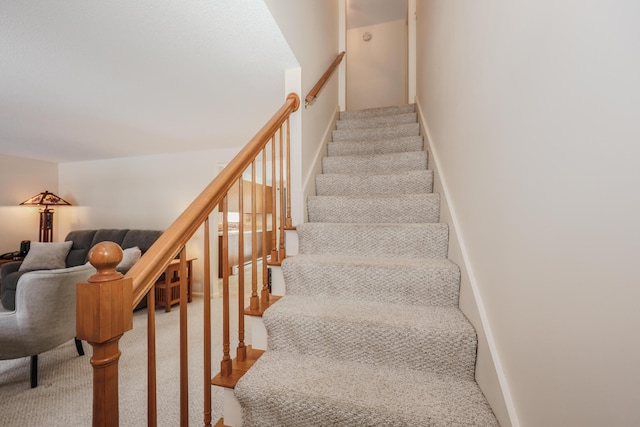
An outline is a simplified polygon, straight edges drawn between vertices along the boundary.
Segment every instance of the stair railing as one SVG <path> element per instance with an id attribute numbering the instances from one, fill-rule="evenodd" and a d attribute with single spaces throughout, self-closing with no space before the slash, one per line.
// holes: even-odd
<path id="1" fill-rule="evenodd" d="M 133 309 L 147 295 L 148 317 L 148 426 L 156 426 L 155 298 L 154 285 L 169 264 L 178 256 L 180 261 L 180 278 L 186 278 L 186 244 L 201 226 L 204 230 L 204 338 L 204 426 L 211 426 L 212 409 L 211 396 L 212 373 L 211 360 L 211 312 L 210 215 L 218 208 L 222 220 L 219 228 L 222 281 L 223 318 L 222 339 L 223 353 L 218 376 L 223 382 L 233 381 L 235 367 L 231 359 L 229 290 L 229 274 L 232 266 L 229 262 L 229 211 L 237 207 L 239 216 L 238 275 L 238 342 L 235 360 L 242 362 L 254 356 L 244 342 L 244 217 L 250 216 L 252 287 L 249 310 L 262 310 L 269 305 L 267 255 L 272 263 L 280 263 L 285 256 L 284 228 L 291 227 L 290 204 L 290 115 L 299 109 L 299 95 L 291 93 L 276 113 L 159 238 L 125 276 L 114 269 L 122 258 L 122 249 L 114 243 L 102 242 L 90 250 L 90 261 L 98 271 L 85 283 L 79 283 L 77 291 L 77 337 L 88 341 L 93 348 L 93 426 L 118 426 L 118 361 L 121 353 L 118 346 L 119 338 L 132 327 Z M 180 286 L 180 426 L 188 426 L 188 405 L 187 286 Z M 246 181 L 243 177 L 247 172 L 251 174 L 249 197 L 245 200 Z M 267 185 L 267 167 L 269 154 L 271 158 L 271 186 Z M 238 201 L 230 203 L 234 188 L 238 188 Z M 256 182 L 258 164 L 261 168 L 262 183 Z M 258 273 L 262 274 L 262 288 L 258 296 Z M 262 243 L 258 242 L 258 223 L 261 223 Z M 268 216 L 272 221 L 270 230 Z"/>
<path id="2" fill-rule="evenodd" d="M 313 102 L 316 98 L 321 90 L 327 82 L 342 60 L 345 55 L 345 51 L 339 53 L 332 63 L 307 95 L 305 98 L 305 108 Z"/>

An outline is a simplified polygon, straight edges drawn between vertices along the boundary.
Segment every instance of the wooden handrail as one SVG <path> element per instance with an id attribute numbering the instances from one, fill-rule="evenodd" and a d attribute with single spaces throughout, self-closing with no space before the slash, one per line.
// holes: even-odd
<path id="1" fill-rule="evenodd" d="M 144 297 L 148 294 L 148 426 L 155 427 L 157 422 L 156 409 L 155 292 L 153 288 L 157 279 L 179 254 L 179 276 L 183 281 L 187 276 L 186 244 L 202 225 L 205 233 L 204 310 L 204 424 L 210 426 L 211 420 L 211 384 L 211 329 L 209 216 L 218 207 L 223 214 L 222 250 L 223 290 L 223 357 L 220 374 L 226 385 L 236 380 L 230 353 L 229 304 L 228 226 L 227 221 L 229 190 L 238 182 L 240 187 L 239 210 L 244 211 L 243 203 L 242 176 L 249 166 L 252 170 L 251 193 L 253 275 L 257 272 L 256 213 L 257 206 L 256 173 L 256 157 L 262 156 L 264 182 L 267 145 L 271 144 L 271 151 L 278 149 L 274 143 L 278 134 L 282 140 L 283 126 L 287 127 L 287 143 L 289 143 L 289 116 L 300 107 L 300 97 L 292 92 L 281 107 L 248 143 L 157 240 L 125 276 L 115 270 L 122 258 L 122 249 L 113 242 L 104 242 L 97 245 L 90 251 L 90 260 L 98 272 L 85 283 L 78 283 L 77 294 L 77 336 L 88 341 L 93 347 L 94 356 L 91 360 L 94 374 L 93 411 L 93 427 L 115 427 L 119 426 L 118 401 L 118 361 L 120 354 L 118 343 L 123 334 L 132 328 L 132 311 Z M 180 314 L 180 426 L 188 426 L 189 407 L 187 319 L 188 286 L 179 286 Z M 238 314 L 239 340 L 236 358 L 242 363 L 250 349 L 244 343 L 243 291 L 239 289 Z M 275 197 L 268 212 L 265 199 L 261 211 L 264 223 L 267 214 L 274 216 L 283 212 L 283 206 L 275 208 Z M 280 170 L 279 187 L 289 187 Z M 258 306 L 262 308 L 269 305 L 268 294 Z M 284 166 L 281 158 L 279 163 L 273 162 L 272 168 Z M 266 183 L 262 182 L 262 193 L 266 195 Z M 284 155 L 281 140 L 279 151 L 280 156 Z M 239 288 L 244 287 L 243 280 L 239 280 Z M 255 351 L 249 355 L 255 361 Z M 267 231 L 263 225 L 264 239 Z M 261 260 L 266 264 L 266 254 Z"/>
<path id="2" fill-rule="evenodd" d="M 290 114 L 299 109 L 300 101 L 297 94 L 291 93 L 287 97 L 285 102 L 269 121 L 263 126 L 249 142 L 191 204 L 158 239 L 135 265 L 129 271 L 125 277 L 133 279 L 133 308 L 137 305 L 151 289 L 157 279 L 221 201 L 224 196 L 269 141 L 276 132 L 286 121 Z"/>
<path id="3" fill-rule="evenodd" d="M 346 52 L 344 51 L 337 56 L 316 84 L 308 94 L 305 98 L 305 108 L 314 101 L 318 94 L 342 60 Z"/>

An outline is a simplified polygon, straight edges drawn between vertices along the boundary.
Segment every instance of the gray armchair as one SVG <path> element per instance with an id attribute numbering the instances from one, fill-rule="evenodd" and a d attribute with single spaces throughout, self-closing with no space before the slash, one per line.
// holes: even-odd
<path id="1" fill-rule="evenodd" d="M 64 269 L 31 271 L 20 276 L 16 289 L 15 302 L 15 310 L 7 310 L 0 305 L 0 361 L 31 356 L 31 388 L 37 387 L 37 360 L 38 354 L 52 349 L 74 338 L 76 333 L 76 283 L 85 282 L 97 271 L 90 265 L 83 265 Z M 76 347 L 80 355 L 84 355 L 81 342 L 76 339 Z"/>

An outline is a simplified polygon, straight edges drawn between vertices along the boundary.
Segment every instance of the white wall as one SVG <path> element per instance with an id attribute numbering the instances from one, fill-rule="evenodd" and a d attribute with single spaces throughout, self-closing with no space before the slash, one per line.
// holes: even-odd
<path id="1" fill-rule="evenodd" d="M 85 162 L 63 163 L 59 165 L 59 186 L 62 198 L 66 196 L 74 200 L 74 207 L 59 211 L 59 231 L 60 241 L 71 230 L 91 229 L 96 228 L 167 229 L 173 222 L 217 174 L 220 166 L 231 160 L 238 150 L 212 150 L 206 151 L 125 158 Z M 199 258 L 194 263 L 194 291 L 202 292 L 203 233 L 201 229 L 187 245 L 187 256 Z M 211 266 L 214 272 L 217 265 L 217 215 L 210 219 L 212 252 Z M 217 282 L 212 289 L 217 291 Z"/>
<path id="2" fill-rule="evenodd" d="M 640 201 L 635 188 L 640 181 L 640 128 L 637 124 L 640 113 L 640 57 L 638 53 L 640 3 L 628 1 L 511 2 L 506 0 L 461 3 L 442 0 L 417 0 L 417 94 L 450 196 L 450 207 L 456 216 L 474 282 L 481 296 L 494 342 L 513 399 L 512 422 L 524 426 L 633 426 L 640 418 L 637 385 L 640 380 L 640 319 L 637 257 L 640 252 Z"/>
<path id="3" fill-rule="evenodd" d="M 46 190 L 65 198 L 58 190 L 58 167 L 56 163 L 22 158 L 4 155 L 0 155 L 0 253 L 19 250 L 19 245 L 22 240 L 38 241 L 39 235 L 39 217 L 38 208 L 33 207 L 17 206 L 22 202 L 32 196 Z M 56 240 L 58 216 L 68 208 L 56 208 L 54 216 L 54 240 Z"/>
<path id="4" fill-rule="evenodd" d="M 347 30 L 347 50 L 349 54 L 347 61 L 347 110 L 354 110 L 403 104 L 407 104 L 407 30 L 406 19 L 402 19 L 373 25 L 354 28 Z M 363 39 L 364 33 L 368 33 L 372 36 L 368 42 Z"/>
<path id="5" fill-rule="evenodd" d="M 286 0 L 265 0 L 301 67 L 302 100 L 323 74 L 339 53 L 339 0 L 300 0 L 293 2 Z M 326 153 L 326 146 L 338 109 L 338 74 L 335 73 L 321 92 L 314 103 L 306 109 L 302 106 L 302 149 L 300 161 L 304 186 L 302 193 L 306 196 L 316 193 L 313 177 L 320 172 L 320 160 Z"/>

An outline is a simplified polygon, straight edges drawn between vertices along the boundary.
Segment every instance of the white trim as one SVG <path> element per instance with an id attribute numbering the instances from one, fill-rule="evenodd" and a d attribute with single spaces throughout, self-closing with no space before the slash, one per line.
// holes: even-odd
<path id="1" fill-rule="evenodd" d="M 417 17 L 416 12 L 416 0 L 408 0 L 407 14 L 408 50 L 408 102 L 411 103 L 415 102 L 416 94 L 416 69 L 417 71 L 416 62 L 416 21 Z"/>
<path id="2" fill-rule="evenodd" d="M 477 280 L 475 276 L 466 245 L 460 230 L 459 224 L 456 212 L 452 204 L 447 183 L 441 172 L 442 172 L 440 160 L 437 152 L 432 144 L 433 139 L 429 130 L 427 122 L 422 112 L 418 96 L 416 94 L 416 109 L 424 127 L 425 143 L 428 147 L 430 158 L 435 164 L 435 168 L 442 187 L 443 196 L 451 217 L 451 222 L 450 227 L 457 237 L 458 242 L 477 309 L 480 320 L 486 339 L 490 354 L 492 358 L 495 370 L 512 427 L 520 427 L 520 423 L 518 418 L 517 413 L 497 347 L 496 343 L 491 330 L 486 309 L 482 299 Z"/>
<path id="3" fill-rule="evenodd" d="M 240 404 L 234 393 L 234 390 L 226 387 L 221 387 L 223 391 L 223 411 L 224 425 L 231 427 L 242 427 L 242 409 Z"/>
<path id="4" fill-rule="evenodd" d="M 299 186 L 302 181 L 302 172 L 301 168 L 302 158 L 302 113 L 304 101 L 301 96 L 302 91 L 301 86 L 302 86 L 301 67 L 286 69 L 284 74 L 285 84 L 285 92 L 284 97 L 291 93 L 295 93 L 299 95 L 301 104 L 298 110 L 290 116 L 289 122 L 291 127 L 290 132 L 290 151 L 291 159 L 290 163 L 291 171 L 291 209 L 292 223 L 295 224 L 302 222 L 305 215 L 305 211 L 303 194 L 304 188 Z"/>
<path id="5" fill-rule="evenodd" d="M 306 201 L 306 198 L 311 195 L 315 195 L 315 176 L 322 173 L 322 158 L 326 156 L 328 143 L 332 138 L 332 132 L 335 128 L 335 124 L 338 118 L 340 106 L 336 106 L 334 111 L 333 118 L 328 124 L 322 139 L 322 143 L 319 145 L 314 157 L 314 160 L 304 179 L 302 187 L 304 196 L 303 200 Z M 308 187 L 312 185 L 312 188 Z M 305 207 L 306 203 L 304 203 Z"/>
<path id="6" fill-rule="evenodd" d="M 343 59 L 338 69 L 339 83 L 339 110 L 343 112 L 346 108 L 346 65 L 348 58 L 348 52 Z M 339 52 L 346 51 L 346 0 L 339 0 Z"/>

